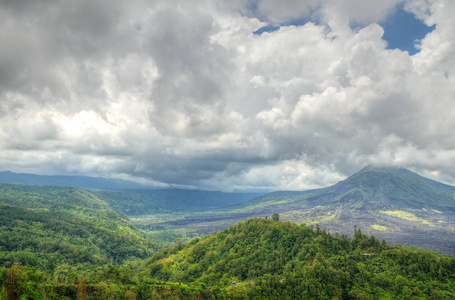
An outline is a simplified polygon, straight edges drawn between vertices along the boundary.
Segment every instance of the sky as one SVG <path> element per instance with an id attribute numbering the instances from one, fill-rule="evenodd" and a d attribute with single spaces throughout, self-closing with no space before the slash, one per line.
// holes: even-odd
<path id="1" fill-rule="evenodd" d="M 51 175 L 80 175 L 129 179 L 159 187 L 172 187 L 230 191 L 274 190 L 301 190 L 328 186 L 342 180 L 369 164 L 404 167 L 436 180 L 455 185 L 455 18 L 455 0 L 192 0 L 165 0 L 80 0 L 0 0 L 0 170 Z"/>

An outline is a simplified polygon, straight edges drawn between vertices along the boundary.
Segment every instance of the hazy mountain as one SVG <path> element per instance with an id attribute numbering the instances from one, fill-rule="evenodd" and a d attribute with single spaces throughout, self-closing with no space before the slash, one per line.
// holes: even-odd
<path id="1" fill-rule="evenodd" d="M 187 189 L 157 189 L 149 186 L 145 186 L 135 182 L 117 179 L 104 178 L 80 176 L 52 176 L 20 173 L 16 173 L 9 171 L 0 171 L 0 183 L 40 186 L 57 186 L 74 187 L 84 189 L 90 189 L 95 194 L 111 205 L 111 208 L 120 213 L 127 215 L 139 215 L 168 212 L 171 211 L 204 211 L 243 203 L 253 199 L 265 193 L 228 193 L 216 191 L 193 190 Z"/>
<path id="2" fill-rule="evenodd" d="M 228 206 L 240 204 L 248 201 L 262 195 L 262 193 L 227 193 L 216 191 L 188 190 L 182 189 L 158 189 L 150 190 L 132 190 L 114 191 L 110 190 L 94 191 L 95 194 L 109 203 L 114 210 L 123 214 L 131 216 L 136 215 L 143 215 L 156 213 L 175 212 L 179 212 L 183 211 L 190 212 L 194 212 L 207 211 Z"/>
<path id="3" fill-rule="evenodd" d="M 121 189 L 135 189 L 152 188 L 151 186 L 147 186 L 136 182 L 118 179 L 94 177 L 82 176 L 77 176 L 41 175 L 22 173 L 16 173 L 9 171 L 0 171 L 0 183 L 20 184 L 24 185 L 45 186 L 61 186 L 76 187 L 86 189 L 112 189 L 116 190 Z"/>
<path id="4" fill-rule="evenodd" d="M 325 188 L 300 192 L 277 192 L 266 194 L 235 208 L 240 209 L 247 210 L 276 204 L 296 202 L 304 200 L 311 204 L 333 204 L 348 201 L 356 200 L 371 203 L 389 203 L 393 205 L 401 205 L 422 208 L 422 205 L 430 207 L 436 206 L 442 208 L 455 208 L 455 187 L 451 186 L 423 177 L 404 168 L 380 167 L 368 166 L 345 180 L 338 183 L 333 186 Z"/>

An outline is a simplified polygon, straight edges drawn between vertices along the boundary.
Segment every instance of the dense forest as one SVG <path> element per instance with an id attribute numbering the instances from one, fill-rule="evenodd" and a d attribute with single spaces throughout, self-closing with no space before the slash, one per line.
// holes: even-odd
<path id="1" fill-rule="evenodd" d="M 35 187 L 0 184 L 0 266 L 10 267 L 15 263 L 36 267 L 43 270 L 52 270 L 67 265 L 78 266 L 82 269 L 91 265 L 122 264 L 129 260 L 143 259 L 149 257 L 154 251 L 165 246 L 149 239 L 132 225 L 129 220 L 110 209 L 109 205 L 91 193 L 80 189 L 63 187 Z"/>
<path id="2" fill-rule="evenodd" d="M 52 269 L 14 263 L 10 266 L 0 268 L 0 280 L 4 283 L 1 294 L 4 299 L 99 299 L 453 299 L 455 295 L 455 258 L 417 248 L 388 245 L 372 236 L 363 235 L 360 229 L 354 228 L 355 234 L 353 239 L 322 230 L 317 226 L 313 228 L 288 222 L 280 222 L 275 214 L 274 219 L 251 219 L 218 233 L 186 243 L 177 242 L 174 246 L 157 251 L 147 260 L 128 261 L 122 265 L 108 264 L 92 266 L 82 270 L 68 264 L 63 268 Z"/>

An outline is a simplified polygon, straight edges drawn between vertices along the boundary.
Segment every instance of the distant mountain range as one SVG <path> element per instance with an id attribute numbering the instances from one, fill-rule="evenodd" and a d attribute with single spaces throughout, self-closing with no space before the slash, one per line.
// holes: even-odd
<path id="1" fill-rule="evenodd" d="M 0 183 L 18 184 L 40 186 L 60 186 L 75 187 L 85 189 L 109 189 L 114 190 L 131 189 L 135 189 L 154 188 L 152 187 L 131 181 L 119 179 L 106 178 L 82 176 L 72 176 L 50 175 L 41 175 L 22 173 L 17 173 L 9 171 L 0 171 Z"/>
<path id="2" fill-rule="evenodd" d="M 150 214 L 183 211 L 193 212 L 210 210 L 243 203 L 265 194 L 263 193 L 230 193 L 226 192 L 170 188 L 166 189 L 159 189 L 130 181 L 117 179 L 81 176 L 54 176 L 20 173 L 16 173 L 9 171 L 0 171 L 0 183 L 15 184 L 35 186 L 49 186 L 72 187 L 90 190 L 109 204 L 116 211 L 124 215 L 145 215 Z"/>

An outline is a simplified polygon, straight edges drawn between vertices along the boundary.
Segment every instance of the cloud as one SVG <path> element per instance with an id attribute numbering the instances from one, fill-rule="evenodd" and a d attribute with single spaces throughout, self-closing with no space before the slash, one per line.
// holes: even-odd
<path id="1" fill-rule="evenodd" d="M 85 1 L 65 4 L 48 0 L 37 5 L 34 1 L 8 1 L 0 4 L 0 120 L 0 166 L 5 169 L 50 174 L 81 174 L 136 179 L 159 185 L 229 190 L 280 189 L 304 189 L 330 185 L 370 163 L 404 166 L 455 185 L 455 172 L 448 167 L 455 163 L 453 130 L 455 121 L 453 106 L 455 69 L 453 19 L 454 4 L 444 0 L 370 1 L 367 8 L 364 1 L 287 1 L 287 6 L 271 1 L 140 1 Z M 382 28 L 377 23 L 384 20 L 401 4 L 428 24 L 437 26 L 420 43 L 420 52 L 410 57 L 407 52 L 386 49 Z M 269 23 L 282 25 L 278 30 L 257 35 L 252 33 Z"/>

